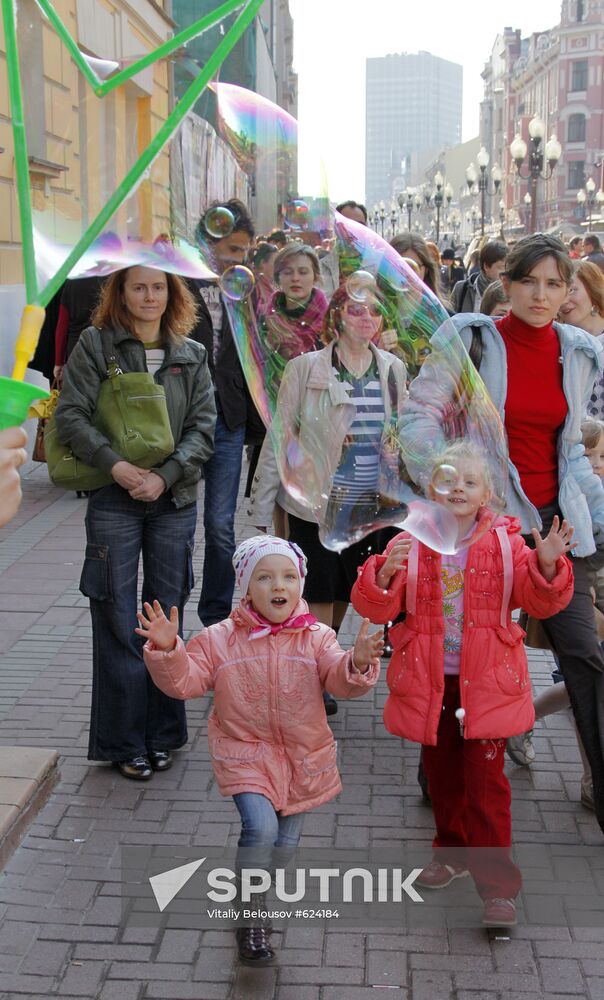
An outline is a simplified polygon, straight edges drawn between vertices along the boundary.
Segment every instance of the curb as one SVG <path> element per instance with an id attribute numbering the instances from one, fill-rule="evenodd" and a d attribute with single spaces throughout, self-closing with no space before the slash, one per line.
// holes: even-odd
<path id="1" fill-rule="evenodd" d="M 26 832 L 28 827 L 48 798 L 59 777 L 58 761 L 60 756 L 55 750 L 27 747 L 0 747 L 0 870 L 4 867 L 10 856 L 19 844 Z"/>

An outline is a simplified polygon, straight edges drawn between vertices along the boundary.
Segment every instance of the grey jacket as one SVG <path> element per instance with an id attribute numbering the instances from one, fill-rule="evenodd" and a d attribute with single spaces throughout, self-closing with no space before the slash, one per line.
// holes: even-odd
<path id="1" fill-rule="evenodd" d="M 155 470 L 164 479 L 177 508 L 196 500 L 202 464 L 212 456 L 216 415 L 213 390 L 204 347 L 192 341 L 185 340 L 178 344 L 167 346 L 163 363 L 155 375 L 155 381 L 164 387 L 169 418 L 175 445 L 174 453 Z M 114 452 L 108 441 L 91 423 L 101 382 L 107 377 L 107 362 L 99 330 L 90 326 L 81 335 L 64 370 L 64 381 L 55 415 L 58 437 L 83 461 L 108 473 L 121 456 Z M 109 332 L 117 363 L 123 372 L 143 372 L 147 371 L 144 345 L 136 338 L 122 329 Z"/>
<path id="2" fill-rule="evenodd" d="M 275 417 L 287 435 L 287 428 L 299 428 L 296 440 L 300 448 L 286 448 L 283 455 L 288 457 L 295 451 L 295 461 L 288 466 L 287 474 L 291 490 L 297 494 L 298 500 L 283 486 L 270 432 L 266 435 L 251 489 L 251 500 L 248 515 L 250 524 L 259 527 L 267 527 L 271 524 L 275 501 L 285 510 L 301 519 L 314 522 L 320 519 L 322 506 L 326 505 L 335 471 L 340 460 L 343 444 L 354 416 L 355 408 L 345 387 L 334 374 L 332 358 L 334 343 L 319 351 L 300 355 L 287 364 L 279 392 Z M 395 380 L 398 416 L 407 396 L 405 364 L 393 355 L 369 345 L 376 359 L 385 408 L 385 428 L 389 425 L 392 407 L 387 375 L 391 369 Z"/>
<path id="3" fill-rule="evenodd" d="M 559 504 L 564 517 L 575 527 L 576 556 L 586 556 L 595 552 L 594 533 L 599 544 L 604 544 L 604 489 L 585 455 L 580 428 L 595 380 L 602 371 L 603 350 L 594 337 L 572 326 L 555 323 L 555 328 L 560 340 L 563 371 L 563 388 L 568 406 L 568 414 L 559 436 Z M 504 342 L 492 320 L 482 314 L 459 314 L 443 325 L 431 338 L 432 353 L 411 385 L 400 423 L 400 432 L 406 455 L 422 454 L 427 448 L 436 455 L 446 444 L 443 428 L 444 415 L 454 387 L 446 365 L 439 358 L 440 349 L 448 351 L 458 332 L 467 350 L 471 343 L 473 325 L 481 327 L 483 348 L 480 375 L 504 424 L 507 392 L 507 360 Z M 508 459 L 508 480 L 506 492 L 506 512 L 520 519 L 523 533 L 542 526 L 537 510 L 524 493 L 516 467 Z M 423 467 L 406 458 L 410 474 L 421 485 L 426 486 L 426 476 Z"/>

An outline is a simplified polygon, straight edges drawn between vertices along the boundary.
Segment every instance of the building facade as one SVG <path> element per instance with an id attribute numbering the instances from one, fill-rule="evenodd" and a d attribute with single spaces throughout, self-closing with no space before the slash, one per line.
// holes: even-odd
<path id="1" fill-rule="evenodd" d="M 530 183 L 518 177 L 508 148 L 517 131 L 529 145 L 528 124 L 537 113 L 546 125 L 542 147 L 553 132 L 562 145 L 562 156 L 550 179 L 537 181 L 537 229 L 548 230 L 562 225 L 586 223 L 588 212 L 577 203 L 577 194 L 591 176 L 598 190 L 602 185 L 604 142 L 604 8 L 600 0 L 563 0 L 558 25 L 523 39 L 519 30 L 508 28 L 498 37 L 484 71 L 485 95 L 481 110 L 481 139 L 491 156 L 491 163 L 498 161 L 505 170 L 503 193 L 506 209 L 519 224 L 515 227 L 520 232 L 527 230 L 529 210 L 524 202 Z M 594 205 L 593 215 L 599 215 L 599 209 Z"/>
<path id="2" fill-rule="evenodd" d="M 366 60 L 366 142 L 365 199 L 369 208 L 383 200 L 387 202 L 396 194 L 396 188 L 401 190 L 412 182 L 420 158 L 428 159 L 443 148 L 459 144 L 461 137 L 463 70 L 461 66 L 425 52 L 394 54 Z"/>
<path id="3" fill-rule="evenodd" d="M 290 14 L 288 0 L 266 0 L 254 22 L 247 30 L 220 67 L 219 78 L 221 82 L 235 84 L 268 99 L 296 118 L 298 94 L 297 77 L 293 69 L 293 21 Z M 257 184 L 250 178 L 250 206 L 259 231 L 268 230 L 280 222 L 285 214 L 288 200 L 294 197 L 297 191 L 297 177 L 296 162 L 289 161 L 287 178 L 280 176 L 278 185 L 276 164 L 272 181 Z M 196 74 L 198 66 L 203 66 L 223 34 L 233 24 L 240 10 L 224 19 L 223 23 L 205 32 L 187 44 L 187 57 L 175 69 L 175 87 L 177 97 L 181 96 Z M 172 0 L 172 14 L 179 27 L 184 28 L 216 8 L 216 0 Z M 215 100 L 212 92 L 204 92 L 194 110 L 200 119 L 218 130 Z M 200 187 L 207 189 L 210 198 L 223 197 L 220 190 L 211 191 L 207 179 L 200 178 Z"/>

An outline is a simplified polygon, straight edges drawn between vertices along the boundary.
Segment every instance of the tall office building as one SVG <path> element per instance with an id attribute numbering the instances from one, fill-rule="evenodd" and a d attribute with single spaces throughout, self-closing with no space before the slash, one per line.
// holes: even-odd
<path id="1" fill-rule="evenodd" d="M 462 66 L 421 51 L 416 54 L 393 54 L 383 57 L 366 59 L 366 149 L 365 200 L 370 208 L 381 200 L 388 199 L 410 182 L 422 155 L 459 143 L 461 139 L 463 72 Z"/>

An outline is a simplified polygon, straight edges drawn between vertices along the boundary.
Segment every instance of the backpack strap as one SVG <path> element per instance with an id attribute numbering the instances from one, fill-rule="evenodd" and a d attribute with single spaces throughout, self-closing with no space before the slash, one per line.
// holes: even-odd
<path id="1" fill-rule="evenodd" d="M 513 586 L 513 561 L 510 542 L 507 530 L 503 524 L 495 529 L 501 550 L 503 562 L 503 588 L 500 617 L 500 623 L 502 627 L 506 628 L 508 623 L 509 606 L 512 594 Z"/>
<path id="2" fill-rule="evenodd" d="M 407 575 L 406 592 L 405 609 L 408 614 L 415 615 L 417 612 L 417 592 L 418 576 L 419 554 L 419 540 L 413 536 L 407 562 Z"/>

